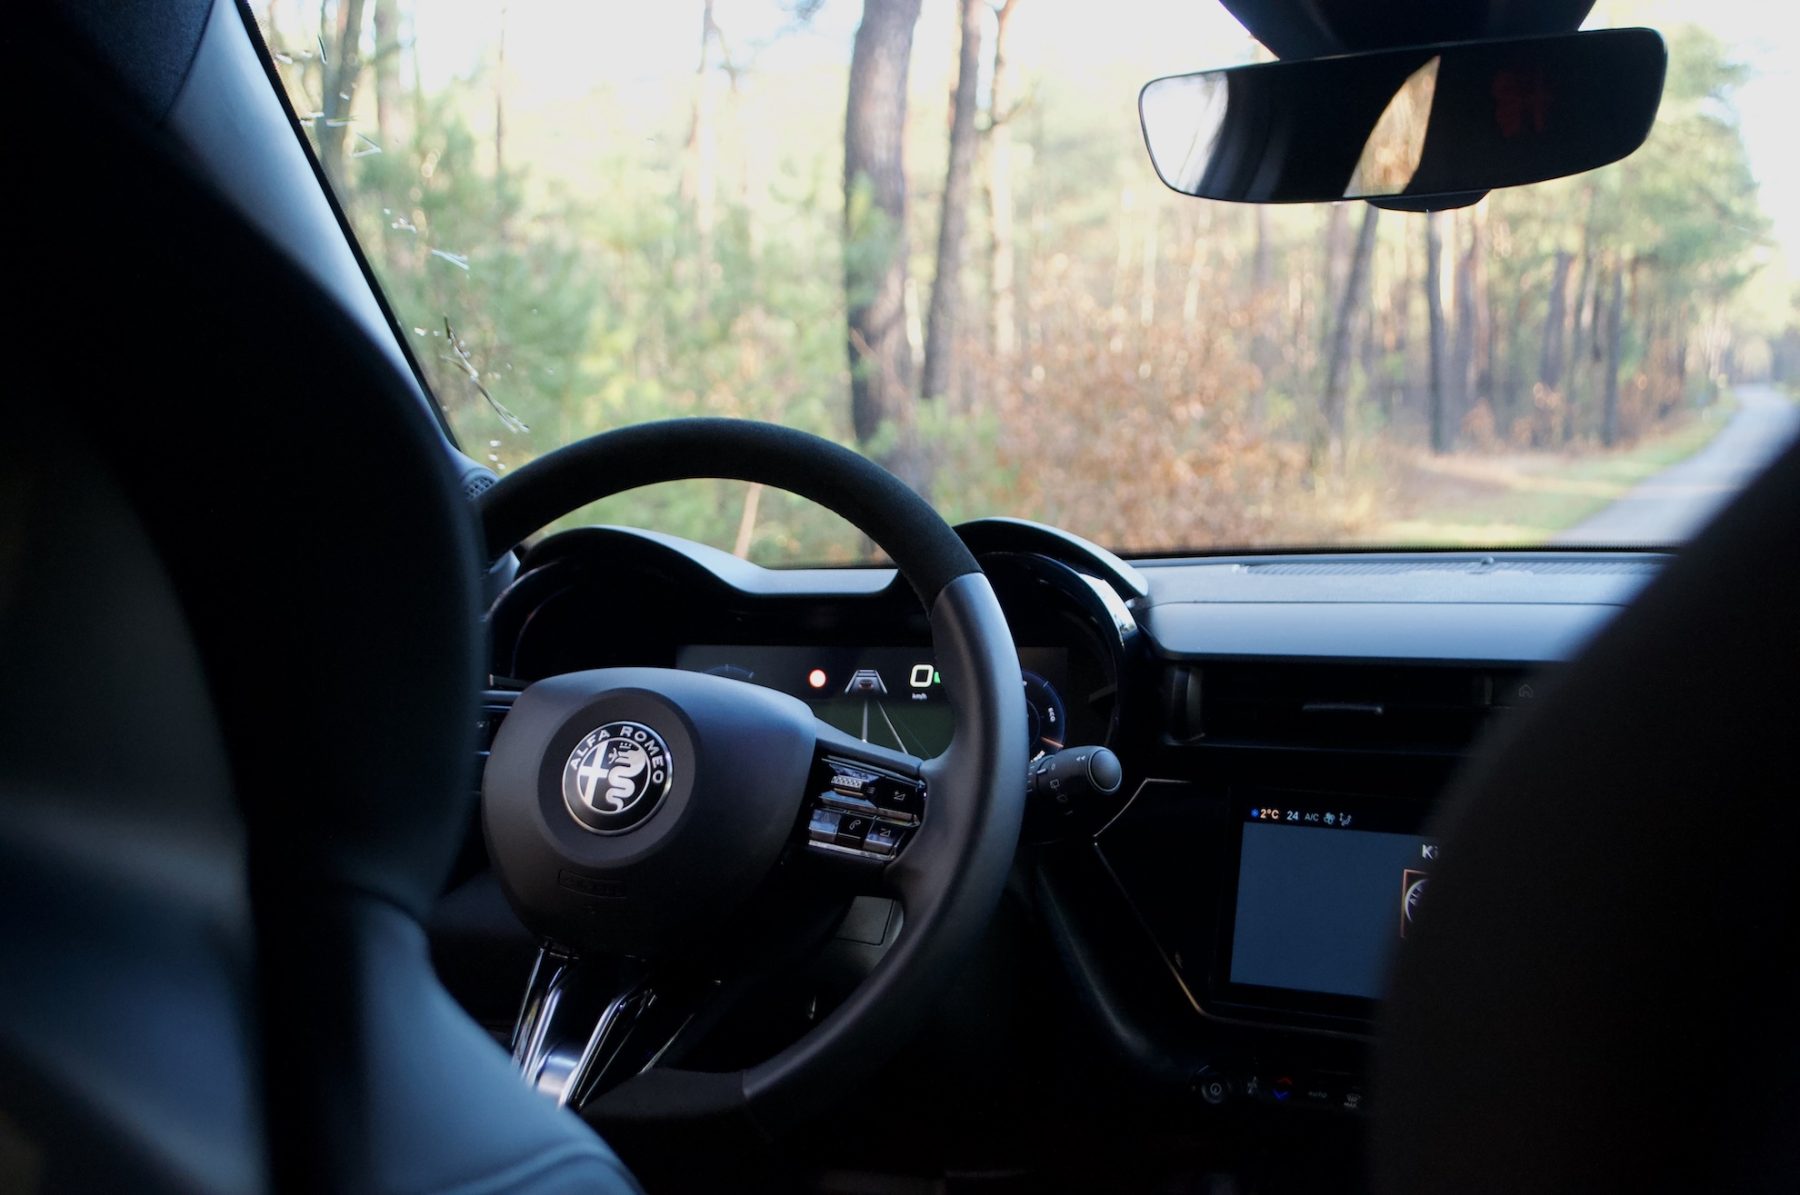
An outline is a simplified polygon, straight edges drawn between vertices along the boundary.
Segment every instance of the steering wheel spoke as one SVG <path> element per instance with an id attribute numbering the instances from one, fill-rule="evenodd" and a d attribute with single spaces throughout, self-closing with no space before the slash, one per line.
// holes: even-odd
<path id="1" fill-rule="evenodd" d="M 560 1105 L 579 1109 L 596 1097 L 677 1055 L 688 1030 L 702 1019 L 717 982 L 667 969 L 654 971 L 633 959 L 584 959 L 553 945 L 540 950 L 513 1035 L 512 1059 L 528 1084 Z"/>

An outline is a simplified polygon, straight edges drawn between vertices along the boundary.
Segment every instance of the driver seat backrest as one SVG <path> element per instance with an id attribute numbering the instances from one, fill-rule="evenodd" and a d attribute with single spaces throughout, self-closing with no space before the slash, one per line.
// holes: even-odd
<path id="1" fill-rule="evenodd" d="M 1800 1191 L 1800 768 L 1794 756 L 1800 713 L 1800 446 L 1794 444 L 1693 541 L 1575 662 L 1526 718 L 1493 739 L 1447 799 L 1440 822 L 1441 852 L 1418 923 L 1400 954 L 1378 1059 L 1373 1150 L 1377 1190 L 1396 1195 L 1415 1192 Z"/>
<path id="2" fill-rule="evenodd" d="M 254 966 L 243 827 L 234 805 L 227 754 L 195 641 L 168 573 L 108 470 L 54 413 L 0 482 L 0 871 L 0 1190 L 256 1191 L 266 1187 Z"/>
<path id="3" fill-rule="evenodd" d="M 453 1003 L 432 974 L 421 922 L 470 823 L 479 620 L 474 518 L 456 490 L 443 438 L 381 354 L 313 283 L 215 195 L 48 10 L 16 13 L 8 47 L 9 83 L 23 95 L 11 162 L 36 212 L 10 267 L 26 374 L 9 378 L 9 467 L 0 481 L 0 781 L 7 805 L 0 844 L 0 1189 L 634 1191 L 619 1160 L 584 1124 L 526 1089 L 500 1048 Z"/>

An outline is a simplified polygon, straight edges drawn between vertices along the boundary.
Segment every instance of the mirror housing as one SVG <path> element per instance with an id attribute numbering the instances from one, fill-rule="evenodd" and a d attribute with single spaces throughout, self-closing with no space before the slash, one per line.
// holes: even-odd
<path id="1" fill-rule="evenodd" d="M 1528 184 L 1582 172 L 1619 160 L 1641 146 L 1654 122 L 1667 63 L 1666 46 L 1655 30 L 1630 28 L 1498 41 L 1462 42 L 1315 59 L 1262 63 L 1152 80 L 1140 92 L 1139 109 L 1147 148 L 1161 181 L 1180 193 L 1202 198 L 1255 203 L 1324 202 L 1360 198 L 1414 210 L 1470 204 L 1489 189 Z"/>

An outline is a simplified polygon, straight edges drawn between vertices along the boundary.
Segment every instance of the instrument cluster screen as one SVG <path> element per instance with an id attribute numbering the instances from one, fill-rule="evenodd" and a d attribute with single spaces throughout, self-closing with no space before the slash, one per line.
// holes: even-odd
<path id="1" fill-rule="evenodd" d="M 953 729 L 952 712 L 931 650 L 919 647 L 702 645 L 680 647 L 676 660 L 677 668 L 714 674 L 774 689 L 806 700 L 820 719 L 865 741 L 925 758 L 940 754 L 949 743 Z M 1062 748 L 1068 740 L 1064 728 L 1067 715 L 1060 688 L 1067 683 L 1068 651 L 1062 648 L 1020 648 L 1032 757 Z"/>

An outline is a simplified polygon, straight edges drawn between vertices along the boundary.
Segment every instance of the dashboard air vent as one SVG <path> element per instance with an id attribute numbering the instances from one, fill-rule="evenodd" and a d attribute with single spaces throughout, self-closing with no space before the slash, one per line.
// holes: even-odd
<path id="1" fill-rule="evenodd" d="M 1544 678 L 1513 669 L 1350 664 L 1266 663 L 1198 663 L 1170 668 L 1166 681 L 1170 739 L 1176 742 L 1304 748 L 1457 751 L 1466 749 L 1489 719 L 1506 710 L 1533 704 L 1542 692 Z"/>

